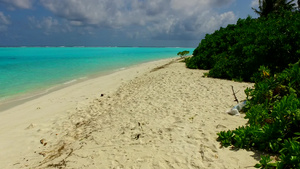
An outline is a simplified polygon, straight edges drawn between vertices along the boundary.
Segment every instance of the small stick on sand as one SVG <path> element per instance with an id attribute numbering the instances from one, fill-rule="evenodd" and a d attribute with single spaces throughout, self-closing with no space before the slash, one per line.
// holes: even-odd
<path id="1" fill-rule="evenodd" d="M 239 101 L 237 97 L 236 98 L 236 93 L 240 92 L 238 91 L 239 92 L 235 92 L 233 86 L 231 85 L 233 93 L 233 95 L 235 99 L 234 102 L 235 100 L 238 104 L 239 102 Z"/>

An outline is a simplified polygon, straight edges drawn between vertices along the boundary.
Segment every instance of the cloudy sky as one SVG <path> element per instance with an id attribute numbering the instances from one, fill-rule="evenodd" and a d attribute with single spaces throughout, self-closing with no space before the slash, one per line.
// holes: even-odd
<path id="1" fill-rule="evenodd" d="M 249 15 L 253 17 L 258 17 L 250 7 L 257 7 L 257 0 L 0 0 L 0 46 L 169 46 L 196 47 L 201 40 L 207 33 L 211 33 L 223 26 L 234 23 L 240 18 L 245 18 Z"/>

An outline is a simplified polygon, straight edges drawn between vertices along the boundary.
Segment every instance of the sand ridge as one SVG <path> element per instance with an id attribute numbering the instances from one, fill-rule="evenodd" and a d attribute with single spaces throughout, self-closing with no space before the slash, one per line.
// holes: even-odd
<path id="1" fill-rule="evenodd" d="M 219 131 L 235 128 L 246 123 L 242 116 L 230 116 L 224 112 L 236 104 L 231 89 L 233 85 L 239 99 L 245 99 L 244 88 L 254 86 L 250 83 L 240 83 L 231 81 L 202 77 L 205 71 L 186 69 L 184 63 L 176 60 L 166 62 L 160 62 L 160 66 L 153 67 L 136 76 L 120 86 L 114 92 L 106 92 L 84 102 L 79 103 L 76 107 L 63 114 L 53 117 L 47 125 L 38 127 L 40 140 L 31 145 L 29 153 L 25 155 L 11 166 L 18 168 L 144 168 L 226 168 L 230 169 L 237 168 L 252 168 L 258 161 L 254 152 L 242 150 L 234 151 L 227 148 L 220 148 L 220 144 L 216 140 Z M 34 124 L 28 124 L 26 132 L 34 134 L 37 128 Z"/>

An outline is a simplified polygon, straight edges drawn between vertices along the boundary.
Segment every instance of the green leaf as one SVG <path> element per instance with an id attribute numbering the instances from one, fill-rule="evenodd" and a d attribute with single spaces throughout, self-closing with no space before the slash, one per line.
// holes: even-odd
<path id="1" fill-rule="evenodd" d="M 296 132 L 293 134 L 298 135 L 300 136 L 300 132 Z"/>
<path id="2" fill-rule="evenodd" d="M 257 164 L 253 167 L 257 168 L 261 168 L 262 165 L 261 164 Z"/>

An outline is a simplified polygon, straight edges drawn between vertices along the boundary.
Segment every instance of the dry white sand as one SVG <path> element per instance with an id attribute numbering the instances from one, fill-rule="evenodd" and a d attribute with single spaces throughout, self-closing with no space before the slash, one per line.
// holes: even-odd
<path id="1" fill-rule="evenodd" d="M 143 169 L 152 168 L 226 168 L 230 169 L 239 168 L 252 168 L 258 161 L 259 155 L 253 152 L 244 150 L 232 150 L 228 148 L 220 148 L 216 133 L 223 130 L 233 129 L 247 122 L 242 116 L 230 116 L 224 112 L 236 104 L 232 95 L 231 84 L 237 92 L 237 96 L 240 100 L 245 99 L 244 89 L 253 85 L 249 83 L 239 83 L 231 81 L 201 77 L 205 71 L 186 69 L 184 63 L 176 61 L 170 63 L 171 59 L 143 64 L 108 75 L 85 81 L 51 93 L 0 113 L 0 168 L 100 168 L 139 168 Z"/>

